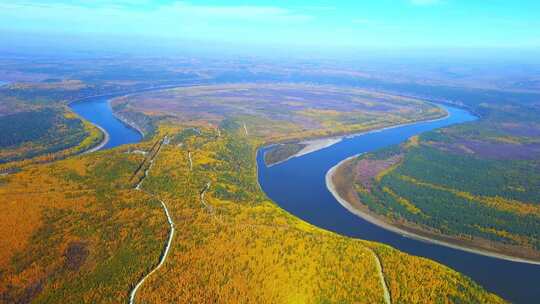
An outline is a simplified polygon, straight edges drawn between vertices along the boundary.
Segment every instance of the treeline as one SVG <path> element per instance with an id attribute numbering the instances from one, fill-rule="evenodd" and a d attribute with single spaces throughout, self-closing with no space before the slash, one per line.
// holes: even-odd
<path id="1" fill-rule="evenodd" d="M 16 113 L 0 117 L 0 130 L 2 130 L 2 135 L 0 138 L 0 163 L 3 163 L 56 153 L 63 150 L 69 149 L 82 143 L 91 135 L 93 141 L 97 134 L 92 134 L 92 130 L 87 130 L 91 126 L 86 126 L 80 119 L 73 115 L 68 114 L 59 109 L 51 108 L 45 108 L 41 109 Z"/>
<path id="2" fill-rule="evenodd" d="M 532 105 L 532 94 L 504 93 L 496 94 L 492 92 L 475 100 L 471 98 L 473 91 L 457 95 L 453 102 L 467 107 L 483 117 L 476 121 L 428 132 L 419 136 L 415 143 L 386 148 L 363 156 L 376 159 L 386 159 L 398 153 L 404 154 L 404 159 L 396 169 L 387 173 L 379 180 L 374 182 L 373 189 L 367 191 L 359 184 L 355 185 L 361 201 L 373 211 L 395 221 L 415 223 L 431 231 L 464 239 L 480 238 L 504 244 L 516 245 L 522 248 L 540 250 L 540 169 L 540 155 L 535 155 L 535 147 L 540 140 L 539 133 L 540 110 Z M 485 100 L 488 95 L 491 100 Z"/>
<path id="3" fill-rule="evenodd" d="M 540 170 L 535 170 L 533 164 L 524 161 L 512 160 L 501 161 L 481 158 L 465 154 L 449 153 L 429 146 L 423 146 L 409 150 L 402 165 L 395 171 L 399 174 L 407 175 L 423 181 L 444 186 L 478 195 L 493 197 L 497 196 L 531 203 L 540 203 Z"/>
<path id="4" fill-rule="evenodd" d="M 257 181 L 257 176 L 253 173 L 255 169 L 255 151 L 252 145 L 244 137 L 235 135 L 227 135 L 225 139 L 225 143 L 216 154 L 216 159 L 220 160 L 214 169 L 222 173 L 218 175 L 218 184 L 227 185 L 234 185 L 235 191 L 231 191 L 223 187 L 217 187 L 216 195 L 222 198 L 242 202 L 248 201 L 250 197 L 249 193 L 257 193 L 258 186 Z M 253 199 L 256 197 L 251 196 L 253 203 L 261 198 Z"/>
<path id="5" fill-rule="evenodd" d="M 478 201 L 459 196 L 451 192 L 413 183 L 400 178 L 396 173 L 391 173 L 383 178 L 380 184 L 373 193 L 379 203 L 387 207 L 392 213 L 397 214 L 409 221 L 435 229 L 446 235 L 461 236 L 469 237 L 474 236 L 510 244 L 519 245 L 529 244 L 534 248 L 540 251 L 540 218 L 534 214 L 523 215 L 508 211 L 492 208 Z M 398 202 L 395 197 L 384 191 L 384 186 L 392 189 L 399 197 L 414 203 L 415 207 L 421 210 L 420 214 L 411 213 Z M 522 243 L 518 240 L 527 240 Z"/>
<path id="6" fill-rule="evenodd" d="M 363 189 L 361 185 L 355 185 L 361 202 L 369 207 L 371 211 L 399 222 L 404 221 L 417 224 L 427 229 L 446 235 L 469 239 L 476 237 L 507 244 L 523 246 L 540 250 L 540 212 L 532 210 L 534 205 L 525 205 L 521 203 L 507 200 L 495 194 L 501 191 L 492 185 L 486 185 L 484 191 L 478 191 L 474 194 L 457 189 L 470 188 L 474 190 L 482 189 L 482 184 L 475 182 L 486 176 L 486 167 L 465 162 L 446 163 L 444 159 L 428 158 L 426 162 L 416 163 L 410 159 L 393 171 L 386 174 L 377 183 L 375 180 L 370 190 Z M 430 155 L 426 152 L 410 154 L 406 157 L 418 157 Z M 462 176 L 452 176 L 450 168 L 455 169 L 457 174 L 462 172 Z M 483 196 L 486 192 L 494 196 Z"/>
<path id="7" fill-rule="evenodd" d="M 158 117 L 152 116 L 147 115 L 141 112 L 132 111 L 127 107 L 127 103 L 113 103 L 113 111 L 123 122 L 128 124 L 129 126 L 138 128 L 142 132 L 144 133 L 144 136 L 150 137 L 154 135 L 155 130 L 155 124 L 159 119 Z"/>
<path id="8" fill-rule="evenodd" d="M 7 97 L 15 98 L 28 104 L 47 105 L 80 99 L 86 97 L 114 92 L 115 88 L 113 87 L 98 87 L 90 86 L 74 90 L 68 90 L 60 88 L 53 89 L 34 87 L 30 87 L 18 88 L 13 86 L 9 86 L 0 90 L 0 95 Z"/>

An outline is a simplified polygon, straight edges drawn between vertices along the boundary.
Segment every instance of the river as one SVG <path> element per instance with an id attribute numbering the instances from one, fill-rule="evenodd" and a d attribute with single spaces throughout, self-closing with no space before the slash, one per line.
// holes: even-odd
<path id="1" fill-rule="evenodd" d="M 466 111 L 446 106 L 451 115 L 446 119 L 395 128 L 348 138 L 330 147 L 285 162 L 268 168 L 264 164 L 262 156 L 264 149 L 260 150 L 257 156 L 259 171 L 259 183 L 268 196 L 284 209 L 304 220 L 322 228 L 347 236 L 385 243 L 405 252 L 435 260 L 469 276 L 488 290 L 516 303 L 533 303 L 540 299 L 540 290 L 537 285 L 540 274 L 540 266 L 512 262 L 479 255 L 415 240 L 390 232 L 361 219 L 349 212 L 338 203 L 327 189 L 325 183 L 325 175 L 328 170 L 343 159 L 355 154 L 372 151 L 386 146 L 402 142 L 411 136 L 430 130 L 458 123 L 462 123 L 476 119 Z M 142 137 L 138 132 L 115 118 L 109 103 L 110 97 L 96 97 L 70 104 L 71 108 L 79 115 L 103 128 L 109 133 L 110 139 L 105 148 L 112 148 L 120 145 L 139 142 Z"/>
<path id="2" fill-rule="evenodd" d="M 70 104 L 71 109 L 80 116 L 106 130 L 109 135 L 109 140 L 102 149 L 106 149 L 113 148 L 120 145 L 140 142 L 143 136 L 136 130 L 122 122 L 113 115 L 112 109 L 110 103 L 110 99 L 117 96 L 107 96 L 105 97 L 94 97 L 75 102 Z"/>
<path id="3" fill-rule="evenodd" d="M 450 117 L 437 121 L 420 123 L 366 134 L 348 138 L 328 148 L 295 158 L 274 166 L 266 167 L 263 160 L 264 149 L 260 150 L 257 156 L 259 183 L 268 196 L 285 210 L 306 221 L 317 226 L 346 236 L 385 243 L 405 252 L 437 261 L 469 276 L 488 290 L 516 303 L 536 303 L 540 298 L 540 290 L 537 283 L 540 278 L 540 266 L 507 261 L 462 251 L 416 240 L 391 232 L 370 223 L 354 215 L 340 205 L 327 189 L 325 182 L 325 175 L 331 168 L 344 159 L 356 154 L 373 151 L 391 145 L 400 143 L 417 134 L 449 125 L 471 121 L 477 119 L 466 111 L 451 107 L 444 107 L 450 112 Z"/>

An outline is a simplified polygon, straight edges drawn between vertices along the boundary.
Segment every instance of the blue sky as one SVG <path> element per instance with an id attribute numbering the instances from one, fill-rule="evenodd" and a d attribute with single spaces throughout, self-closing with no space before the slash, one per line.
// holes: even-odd
<path id="1" fill-rule="evenodd" d="M 395 49 L 436 48 L 540 48 L 540 0 L 374 0 L 338 1 L 297 0 L 223 1 L 160 1 L 138 0 L 107 1 L 99 0 L 45 1 L 0 0 L 0 35 L 19 35 L 23 38 L 68 36 L 89 39 L 100 37 L 137 37 L 177 42 L 208 43 L 263 47 L 268 46 L 374 49 L 379 48 Z"/>

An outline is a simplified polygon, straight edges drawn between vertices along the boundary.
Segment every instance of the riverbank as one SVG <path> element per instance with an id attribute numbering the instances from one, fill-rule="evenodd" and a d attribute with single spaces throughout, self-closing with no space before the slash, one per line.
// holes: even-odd
<path id="1" fill-rule="evenodd" d="M 368 210 L 367 206 L 355 206 L 349 199 L 344 198 L 348 195 L 340 190 L 335 180 L 338 176 L 339 170 L 346 166 L 349 161 L 359 156 L 358 154 L 343 160 L 329 170 L 325 177 L 326 186 L 328 190 L 340 204 L 350 212 L 363 219 L 375 225 L 384 229 L 401 235 L 406 237 L 425 242 L 439 245 L 476 254 L 509 261 L 536 265 L 540 265 L 540 261 L 530 259 L 487 250 L 485 248 L 477 247 L 472 244 L 464 245 L 456 242 L 465 242 L 457 239 L 455 243 L 447 239 L 443 239 L 437 236 L 432 233 L 426 232 L 401 225 L 398 227 L 392 223 L 385 221 L 382 217 L 372 213 Z"/>
<path id="2" fill-rule="evenodd" d="M 298 151 L 291 154 L 287 151 L 283 152 L 285 158 L 274 162 L 267 163 L 265 164 L 269 167 L 283 163 L 293 158 L 300 157 L 307 154 L 318 151 L 331 146 L 341 141 L 344 137 L 328 137 L 324 138 L 318 138 L 300 141 L 296 143 L 284 145 L 293 145 L 299 147 Z M 279 145 L 274 149 L 280 149 L 281 147 Z M 267 153 L 271 153 L 275 151 L 270 151 Z"/>
<path id="3" fill-rule="evenodd" d="M 117 113 L 113 110 L 111 110 L 112 115 L 121 122 L 127 126 L 133 129 L 138 132 L 141 136 L 143 139 L 145 135 L 145 134 L 141 127 L 136 124 L 135 122 L 131 121 Z"/>
<path id="4" fill-rule="evenodd" d="M 177 85 L 168 85 L 152 87 L 130 91 L 110 93 L 98 94 L 84 97 L 67 102 L 68 107 L 73 110 L 73 106 L 78 103 L 90 102 L 95 99 L 100 98 L 106 98 L 108 104 L 114 99 L 124 97 L 133 96 L 137 94 L 154 91 L 165 90 L 177 88 L 181 87 L 185 87 L 186 85 L 179 84 Z M 143 137 L 146 135 L 142 128 L 135 123 L 115 112 L 111 107 L 111 111 L 112 116 L 126 126 L 136 131 Z M 94 126 L 98 127 L 96 123 L 92 123 Z M 105 129 L 99 128 L 103 131 Z"/>
<path id="5" fill-rule="evenodd" d="M 303 145 L 303 148 L 297 152 L 289 156 L 284 159 L 270 164 L 265 164 L 269 167 L 283 163 L 294 158 L 300 157 L 332 146 L 340 142 L 344 139 L 352 138 L 368 134 L 380 132 L 391 129 L 403 127 L 420 123 L 427 123 L 439 121 L 450 118 L 451 114 L 443 107 L 440 108 L 444 109 L 445 115 L 431 119 L 423 120 L 417 120 L 399 124 L 392 125 L 381 128 L 370 129 L 363 131 L 351 132 L 348 134 L 337 134 L 330 136 L 300 140 L 297 144 Z M 273 145 L 278 145 L 279 143 L 269 144 L 265 147 L 269 147 Z"/>
<path id="6" fill-rule="evenodd" d="M 119 143 L 135 143 L 140 141 L 144 136 L 140 127 L 117 114 L 113 112 L 110 103 L 112 97 L 94 97 L 75 101 L 69 103 L 70 110 L 87 123 L 92 125 L 99 129 L 104 136 L 103 140 L 98 144 L 87 150 L 81 153 L 90 153 L 105 149 L 114 147 Z"/>
<path id="7" fill-rule="evenodd" d="M 331 146 L 339 142 L 344 138 L 342 137 L 332 137 L 330 138 L 325 138 L 309 140 L 300 142 L 300 144 L 302 144 L 306 146 L 301 150 L 292 156 L 295 157 L 299 157 Z"/>
<path id="8" fill-rule="evenodd" d="M 103 139 L 98 145 L 83 152 L 80 154 L 86 154 L 95 152 L 100 150 L 108 143 L 110 139 L 110 135 L 109 134 L 105 129 L 98 125 L 90 122 L 88 122 L 97 128 L 101 131 L 104 137 Z"/>

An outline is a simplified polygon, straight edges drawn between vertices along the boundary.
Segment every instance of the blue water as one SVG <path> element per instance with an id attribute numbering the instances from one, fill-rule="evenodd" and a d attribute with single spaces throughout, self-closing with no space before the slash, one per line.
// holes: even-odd
<path id="1" fill-rule="evenodd" d="M 140 142 L 143 136 L 136 130 L 123 123 L 112 114 L 112 110 L 109 101 L 112 97 L 108 96 L 106 97 L 95 97 L 72 103 L 70 106 L 73 111 L 87 120 L 105 129 L 109 134 L 109 142 L 102 149 L 109 149 L 120 145 Z"/>
<path id="2" fill-rule="evenodd" d="M 325 176 L 328 170 L 342 160 L 355 154 L 372 151 L 391 145 L 401 143 L 413 135 L 445 126 L 472 121 L 477 118 L 463 110 L 450 107 L 444 107 L 452 114 L 449 118 L 438 121 L 421 123 L 348 138 L 333 146 L 268 168 L 264 164 L 263 158 L 264 148 L 258 152 L 257 159 L 260 185 L 269 197 L 284 209 L 298 217 L 317 226 L 346 236 L 385 243 L 405 252 L 435 260 L 469 276 L 488 290 L 516 303 L 540 303 L 540 289 L 538 285 L 540 278 L 540 266 L 501 260 L 414 240 L 380 228 L 352 214 L 339 204 L 327 189 L 325 183 Z"/>

